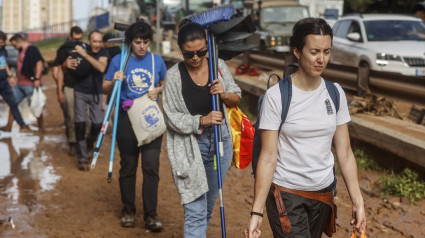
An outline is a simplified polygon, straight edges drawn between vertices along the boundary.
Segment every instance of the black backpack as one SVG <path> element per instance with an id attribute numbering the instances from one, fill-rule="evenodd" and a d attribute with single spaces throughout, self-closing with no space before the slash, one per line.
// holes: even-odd
<path id="1" fill-rule="evenodd" d="M 283 74 L 283 80 L 276 74 L 271 74 L 268 80 L 267 85 L 267 91 L 270 86 L 270 79 L 274 76 L 278 77 L 279 88 L 280 88 L 282 104 L 281 123 L 278 131 L 280 132 L 282 126 L 286 119 L 288 112 L 292 96 L 292 84 L 290 76 L 285 77 L 288 67 L 292 67 L 299 68 L 295 65 L 289 65 L 285 67 Z M 254 125 L 255 130 L 253 142 L 252 161 L 252 166 L 254 177 L 255 177 L 258 160 L 261 150 L 261 134 L 259 128 L 260 121 L 261 119 L 260 114 L 261 110 L 262 102 L 264 95 L 261 95 L 258 101 L 258 115 L 256 123 Z M 336 112 L 337 113 L 339 109 L 340 95 L 338 90 L 332 82 L 325 80 L 326 87 L 329 94 L 335 106 Z"/>

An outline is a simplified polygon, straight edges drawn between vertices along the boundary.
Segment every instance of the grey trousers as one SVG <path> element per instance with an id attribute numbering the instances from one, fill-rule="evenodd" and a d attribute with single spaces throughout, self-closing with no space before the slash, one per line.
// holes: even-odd
<path id="1" fill-rule="evenodd" d="M 91 94 L 87 94 L 74 91 L 74 102 L 75 124 L 75 131 L 77 143 L 78 162 L 88 162 L 87 146 L 92 147 L 100 131 L 102 123 L 104 116 L 104 111 L 102 105 L 102 94 L 95 95 Z M 87 113 L 89 109 L 90 115 L 91 125 L 90 132 L 87 137 L 87 141 L 85 137 Z"/>

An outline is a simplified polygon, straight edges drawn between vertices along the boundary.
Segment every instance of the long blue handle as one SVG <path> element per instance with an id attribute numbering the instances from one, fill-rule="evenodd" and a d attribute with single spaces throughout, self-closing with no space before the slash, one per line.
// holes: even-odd
<path id="1" fill-rule="evenodd" d="M 91 165 L 91 168 L 94 169 L 99 155 L 100 147 L 102 143 L 105 133 L 106 133 L 109 122 L 110 117 L 112 113 L 111 114 L 114 105 L 114 101 L 116 97 L 117 89 L 117 85 L 114 85 L 114 87 L 111 96 L 110 101 L 108 105 L 107 111 L 104 118 L 101 129 L 100 133 L 97 140 L 96 146 L 93 153 L 93 157 Z"/>
<path id="2" fill-rule="evenodd" d="M 109 184 L 111 181 L 113 165 L 115 147 L 116 137 L 118 118 L 120 102 L 120 98 L 122 82 L 118 79 L 115 83 L 117 84 L 117 88 L 115 104 L 115 113 L 112 138 L 111 145 L 110 162 L 109 160 L 108 178 L 107 180 Z M 126 47 L 124 41 L 122 44 L 122 49 L 120 65 L 120 70 L 124 72 L 125 73 L 128 64 L 130 53 L 130 47 Z"/>
<path id="3" fill-rule="evenodd" d="M 114 103 L 117 97 L 116 96 L 118 89 L 118 84 L 115 84 L 113 89 L 106 113 L 102 124 L 102 127 L 97 140 L 96 146 L 93 153 L 93 157 L 91 165 L 91 168 L 94 169 L 98 158 L 101 145 L 108 126 L 110 117 L 112 113 L 112 109 L 114 108 Z M 125 51 L 125 45 L 123 42 L 122 46 L 122 50 L 120 64 L 120 70 L 121 70 L 126 67 L 127 61 L 126 62 L 127 55 L 127 51 Z"/>
<path id="4" fill-rule="evenodd" d="M 115 115 L 114 119 L 113 132 L 111 146 L 110 158 L 109 165 L 108 174 L 108 178 L 107 180 L 109 184 L 111 181 L 113 165 L 116 137 L 117 128 L 118 118 L 120 100 L 121 85 L 123 83 L 119 80 L 116 81 L 117 87 L 117 96 L 115 102 Z"/>
<path id="5" fill-rule="evenodd" d="M 216 163 L 218 183 L 218 188 L 220 204 L 221 226 L 222 234 L 222 238 L 226 238 L 226 230 L 225 223 L 224 208 L 222 188 L 221 166 L 220 151 L 220 143 L 223 143 L 219 139 L 219 134 L 222 133 L 218 131 L 222 128 L 218 125 L 214 125 L 214 132 L 216 157 Z M 214 61 L 213 57 L 215 54 L 215 45 L 212 39 L 213 37 L 208 31 L 208 38 L 209 60 L 208 58 L 209 68 L 210 80 L 211 86 L 214 79 L 215 79 L 214 74 L 214 67 L 213 63 Z M 217 95 L 212 95 L 212 103 L 213 111 L 217 111 Z"/>

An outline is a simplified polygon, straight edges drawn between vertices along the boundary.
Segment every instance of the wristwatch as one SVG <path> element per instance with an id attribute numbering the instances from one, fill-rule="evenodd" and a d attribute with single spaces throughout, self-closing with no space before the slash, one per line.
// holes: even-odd
<path id="1" fill-rule="evenodd" d="M 39 80 L 39 79 L 33 76 L 30 77 L 30 78 L 32 81 Z"/>

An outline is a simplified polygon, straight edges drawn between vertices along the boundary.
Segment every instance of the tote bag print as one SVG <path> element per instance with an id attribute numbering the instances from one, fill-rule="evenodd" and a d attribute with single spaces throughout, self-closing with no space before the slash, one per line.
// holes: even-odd
<path id="1" fill-rule="evenodd" d="M 146 132 L 154 132 L 158 130 L 164 123 L 164 121 L 161 121 L 162 116 L 162 112 L 160 110 L 156 101 L 152 101 L 155 103 L 152 103 L 146 102 L 147 106 L 143 108 L 142 108 L 140 117 L 139 118 L 139 122 L 142 129 Z M 147 100 L 151 100 L 148 97 Z"/>
<path id="2" fill-rule="evenodd" d="M 149 143 L 157 138 L 162 135 L 166 131 L 166 127 L 162 112 L 157 104 L 156 100 L 151 100 L 146 92 L 145 96 L 135 99 L 133 104 L 128 112 L 128 115 L 138 142 L 138 146 L 144 145 Z M 151 80 L 150 91 L 154 88 L 154 75 Z M 152 72 L 154 72 L 154 57 L 152 53 L 152 62 L 153 68 Z"/>

